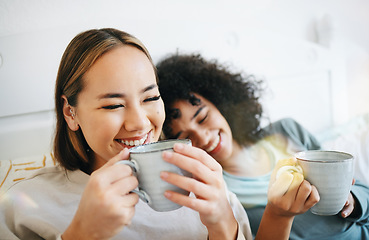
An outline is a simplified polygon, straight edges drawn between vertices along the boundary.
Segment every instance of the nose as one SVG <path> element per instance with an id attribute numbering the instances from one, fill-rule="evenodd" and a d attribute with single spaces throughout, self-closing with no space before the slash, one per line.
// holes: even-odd
<path id="1" fill-rule="evenodd" d="M 132 106 L 128 108 L 126 108 L 125 115 L 124 124 L 124 128 L 128 131 L 136 131 L 143 130 L 147 128 L 147 126 L 150 126 L 150 121 L 146 110 L 137 104 L 136 106 Z"/>
<path id="2" fill-rule="evenodd" d="M 210 133 L 207 129 L 203 128 L 196 128 L 198 129 L 194 129 L 193 133 L 191 134 L 193 139 L 190 139 L 194 142 L 194 146 L 198 147 L 202 149 L 205 149 L 209 142 L 211 137 Z"/>

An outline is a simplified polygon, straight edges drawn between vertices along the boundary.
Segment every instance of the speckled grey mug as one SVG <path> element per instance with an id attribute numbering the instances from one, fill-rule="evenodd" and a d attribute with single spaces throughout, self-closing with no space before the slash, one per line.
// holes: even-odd
<path id="1" fill-rule="evenodd" d="M 311 212 L 318 215 L 334 215 L 340 212 L 348 198 L 352 183 L 354 170 L 353 163 L 354 158 L 351 154 L 335 151 L 330 151 L 312 150 L 297 153 L 295 156 L 299 164 L 303 170 L 305 179 L 317 188 L 320 196 L 320 200 L 316 205 L 311 208 Z"/>
<path id="2" fill-rule="evenodd" d="M 139 183 L 138 190 L 131 191 L 137 193 L 142 200 L 147 203 L 153 209 L 160 212 L 174 210 L 183 207 L 169 200 L 164 195 L 164 191 L 169 190 L 174 191 L 185 195 L 189 195 L 189 192 L 175 186 L 164 181 L 160 178 L 160 174 L 162 171 L 173 172 L 184 176 L 191 177 L 190 173 L 174 165 L 167 162 L 162 159 L 162 151 L 173 151 L 173 147 L 175 143 L 182 143 L 191 145 L 191 141 L 188 139 L 175 139 L 171 140 L 167 140 L 141 145 L 130 149 L 130 160 L 123 160 L 116 163 L 119 164 L 125 164 L 130 166 L 137 177 Z"/>

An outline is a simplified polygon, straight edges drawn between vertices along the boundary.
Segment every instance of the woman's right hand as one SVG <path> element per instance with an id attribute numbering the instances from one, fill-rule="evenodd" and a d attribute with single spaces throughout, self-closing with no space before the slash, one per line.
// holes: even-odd
<path id="1" fill-rule="evenodd" d="M 256 239 L 288 239 L 289 237 L 294 217 L 295 216 L 306 212 L 319 201 L 320 197 L 318 192 L 315 186 L 311 185 L 308 181 L 304 180 L 302 173 L 300 172 L 295 159 L 284 159 L 277 162 L 277 164 L 272 173 L 268 191 L 268 202 L 263 215 L 256 237 Z M 288 166 L 288 172 L 287 170 L 286 166 Z"/>
<path id="2" fill-rule="evenodd" d="M 269 207 L 276 215 L 285 216 L 293 216 L 304 213 L 317 203 L 320 199 L 319 194 L 315 186 L 311 185 L 308 181 L 304 180 L 300 185 L 293 188 L 289 188 L 285 194 L 278 196 L 276 195 L 272 196 L 268 196 L 268 203 Z"/>
<path id="3" fill-rule="evenodd" d="M 121 231 L 123 227 L 130 224 L 135 211 L 135 206 L 138 202 L 138 195 L 130 192 L 138 186 L 137 178 L 132 175 L 132 171 L 129 166 L 122 164 L 118 164 L 114 165 L 117 161 L 129 158 L 129 150 L 125 149 L 110 160 L 103 166 L 92 173 L 83 193 L 81 200 L 75 215 L 71 223 L 63 234 L 61 239 L 109 239 Z"/>
<path id="4" fill-rule="evenodd" d="M 293 216 L 304 213 L 318 202 L 320 198 L 316 187 L 311 185 L 308 181 L 304 180 L 302 169 L 298 164 L 296 158 L 286 158 L 278 161 L 271 175 L 271 177 L 268 192 L 268 202 L 270 210 L 273 210 L 277 215 L 286 216 Z"/>
<path id="5" fill-rule="evenodd" d="M 317 189 L 307 181 L 303 180 L 301 184 L 287 190 L 287 192 L 281 195 L 272 194 L 268 196 L 268 201 L 255 239 L 271 239 L 275 240 L 280 239 L 289 239 L 291 229 L 294 217 L 307 211 L 318 202 L 320 198 Z"/>

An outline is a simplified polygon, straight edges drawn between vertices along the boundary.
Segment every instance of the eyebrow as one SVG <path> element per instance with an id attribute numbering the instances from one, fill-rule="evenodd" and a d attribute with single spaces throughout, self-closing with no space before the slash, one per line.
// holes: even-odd
<path id="1" fill-rule="evenodd" d="M 115 98 L 122 98 L 126 95 L 125 94 L 119 93 L 106 93 L 108 94 L 103 94 L 98 96 L 98 99 Z"/>
<path id="2" fill-rule="evenodd" d="M 105 93 L 107 94 L 102 94 L 98 96 L 98 99 L 102 99 L 111 98 L 124 98 L 126 95 L 122 93 Z M 144 88 L 141 92 L 142 93 L 149 91 L 155 88 L 158 88 L 157 84 L 153 84 L 151 85 L 150 85 Z"/>
<path id="3" fill-rule="evenodd" d="M 158 85 L 157 84 L 154 84 L 150 85 L 147 87 L 143 89 L 142 93 L 149 91 L 155 88 L 158 88 Z"/>
<path id="4" fill-rule="evenodd" d="M 204 106 L 200 107 L 198 109 L 192 117 L 191 120 L 192 120 L 197 117 L 202 110 L 203 110 Z M 182 131 L 179 132 L 173 136 L 173 137 L 177 139 L 182 133 Z"/>
<path id="5" fill-rule="evenodd" d="M 197 117 L 204 107 L 204 106 L 200 107 L 199 108 L 195 113 L 191 119 L 192 120 Z"/>

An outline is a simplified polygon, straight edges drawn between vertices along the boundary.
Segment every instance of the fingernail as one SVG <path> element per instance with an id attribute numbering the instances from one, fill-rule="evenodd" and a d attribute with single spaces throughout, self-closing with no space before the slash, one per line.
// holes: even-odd
<path id="1" fill-rule="evenodd" d="M 164 160 L 169 159 L 172 157 L 173 153 L 174 152 L 164 151 L 162 157 L 163 155 Z"/>
<path id="2" fill-rule="evenodd" d="M 180 150 L 184 148 L 183 144 L 179 143 L 176 143 L 174 146 L 174 147 L 176 150 Z"/>
<path id="3" fill-rule="evenodd" d="M 164 196 L 168 198 L 169 198 L 173 195 L 169 192 L 167 190 L 165 193 L 164 191 Z"/>
<path id="4" fill-rule="evenodd" d="M 164 179 L 168 178 L 168 173 L 166 172 L 161 172 L 160 175 L 161 178 Z"/>

